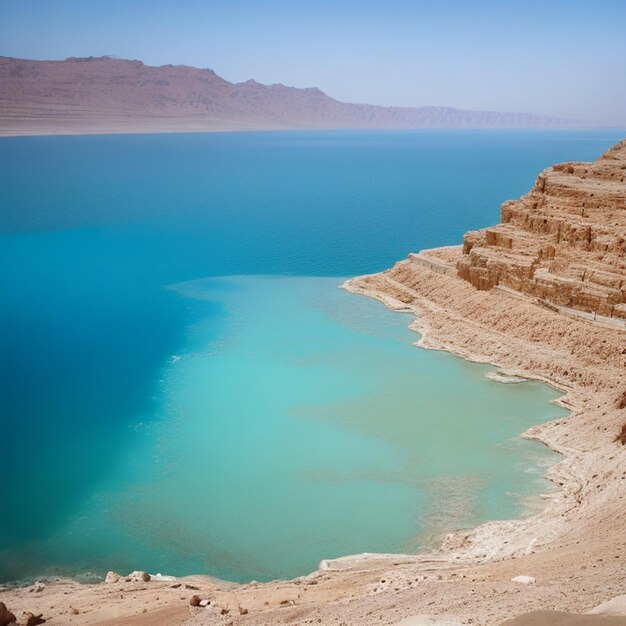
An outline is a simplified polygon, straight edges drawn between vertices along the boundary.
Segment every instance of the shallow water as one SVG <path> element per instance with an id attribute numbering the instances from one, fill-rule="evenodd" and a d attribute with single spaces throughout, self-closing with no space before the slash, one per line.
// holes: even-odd
<path id="1" fill-rule="evenodd" d="M 389 312 L 381 304 L 336 289 L 341 277 L 381 269 L 415 249 L 457 242 L 463 231 L 497 221 L 499 201 L 526 191 L 538 170 L 557 160 L 594 158 L 617 138 L 606 133 L 344 133 L 340 132 L 2 139 L 0 149 L 2 331 L 1 414 L 4 449 L 0 496 L 7 506 L 0 521 L 0 580 L 58 572 L 102 575 L 109 569 L 145 569 L 176 574 L 203 572 L 235 580 L 293 576 L 312 570 L 320 559 L 362 551 L 398 551 L 429 545 L 442 532 L 484 520 L 526 514 L 546 484 L 539 476 L 553 456 L 539 445 L 516 437 L 529 425 L 564 413 L 549 402 L 557 394 L 541 384 L 502 385 L 482 378 L 488 369 L 445 354 L 414 349 L 407 316 Z"/>

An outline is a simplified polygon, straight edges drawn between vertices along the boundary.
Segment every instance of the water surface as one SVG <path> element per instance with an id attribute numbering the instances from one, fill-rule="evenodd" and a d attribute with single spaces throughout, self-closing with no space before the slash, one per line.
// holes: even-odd
<path id="1" fill-rule="evenodd" d="M 10 579 L 59 571 L 80 574 L 142 568 L 176 573 L 205 572 L 237 580 L 297 575 L 312 569 L 319 559 L 360 551 L 389 551 L 420 547 L 446 528 L 528 513 L 527 502 L 544 488 L 535 461 L 546 462 L 542 446 L 515 438 L 529 425 L 561 413 L 549 401 L 555 393 L 536 383 L 506 386 L 482 380 L 485 369 L 447 355 L 415 350 L 405 316 L 389 313 L 381 305 L 336 289 L 340 277 L 380 270 L 414 250 L 459 242 L 464 231 L 497 222 L 500 201 L 527 191 L 538 171 L 554 161 L 595 158 L 620 137 L 611 133 L 467 132 L 305 132 L 135 136 L 8 138 L 0 140 L 1 355 L 0 399 L 3 440 L 1 500 L 8 504 L 0 521 L 0 579 Z"/>

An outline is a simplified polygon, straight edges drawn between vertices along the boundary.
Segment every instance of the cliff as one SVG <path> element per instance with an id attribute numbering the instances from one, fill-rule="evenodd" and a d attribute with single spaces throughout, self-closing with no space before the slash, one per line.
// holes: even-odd
<path id="1" fill-rule="evenodd" d="M 489 580 L 504 570 L 532 576 L 535 581 L 521 590 L 509 590 L 518 614 L 522 603 L 531 608 L 550 607 L 566 596 L 568 609 L 578 603 L 585 612 L 616 582 L 614 564 L 620 561 L 626 548 L 625 430 L 626 412 L 626 321 L 623 314 L 625 270 L 625 141 L 608 151 L 594 163 L 571 163 L 555 166 L 542 173 L 530 193 L 519 200 L 502 205 L 502 224 L 466 235 L 464 245 L 422 251 L 380 273 L 353 278 L 343 285 L 349 291 L 378 299 L 392 309 L 414 314 L 411 328 L 420 333 L 418 347 L 449 351 L 468 360 L 496 365 L 506 375 L 544 381 L 565 393 L 557 402 L 571 412 L 567 416 L 531 428 L 521 436 L 542 442 L 562 455 L 562 460 L 548 469 L 545 475 L 557 488 L 545 496 L 545 508 L 540 513 L 519 520 L 493 521 L 468 531 L 461 530 L 446 537 L 438 553 L 422 556 L 422 568 L 435 566 L 443 558 L 452 569 L 464 563 L 475 565 L 470 576 L 472 595 L 478 595 L 475 580 Z M 487 589 L 480 597 L 489 607 L 490 615 L 455 604 L 454 611 L 469 622 L 493 625 L 503 622 L 503 598 L 490 602 Z M 340 560 L 336 566 L 355 567 L 354 560 Z M 460 428 L 471 428 L 461 411 L 459 418 Z M 441 605 L 448 612 L 454 601 Z M 424 597 L 433 602 L 432 589 Z"/>
<path id="2" fill-rule="evenodd" d="M 574 162 L 555 165 L 541 173 L 531 191 L 518 200 L 505 202 L 501 208 L 501 223 L 495 226 L 467 233 L 464 238 L 462 254 L 456 265 L 459 275 L 481 291 L 500 286 L 537 298 L 543 303 L 626 320 L 626 140 L 609 150 L 594 163 Z"/>
<path id="3" fill-rule="evenodd" d="M 344 103 L 336 100 L 316 88 L 300 89 L 278 84 L 264 85 L 252 80 L 240 83 L 232 83 L 220 77 L 213 70 L 171 65 L 152 67 L 141 62 L 104 57 L 72 58 L 61 61 L 39 61 L 0 57 L 0 135 L 75 133 L 197 131 L 312 128 L 523 128 L 579 127 L 589 123 L 527 114 L 461 110 L 447 107 L 403 108 Z"/>

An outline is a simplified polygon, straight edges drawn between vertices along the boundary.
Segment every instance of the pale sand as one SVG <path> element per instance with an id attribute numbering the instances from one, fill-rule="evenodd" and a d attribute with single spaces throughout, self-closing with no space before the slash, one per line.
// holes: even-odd
<path id="1" fill-rule="evenodd" d="M 626 626 L 626 617 L 599 615 L 575 615 L 563 612 L 541 611 L 536 611 L 505 622 L 502 626 Z"/>
<path id="2" fill-rule="evenodd" d="M 382 274 L 352 279 L 344 286 L 351 291 L 375 297 L 394 309 L 414 312 L 413 329 L 421 333 L 420 347 L 445 350 L 472 360 L 494 364 L 507 374 L 546 381 L 565 393 L 559 402 L 571 411 L 571 416 L 529 429 L 523 436 L 540 440 L 565 456 L 562 461 L 550 469 L 547 476 L 561 488 L 548 497 L 545 510 L 527 519 L 487 523 L 474 530 L 448 537 L 438 553 L 417 555 L 360 555 L 323 563 L 324 569 L 291 581 L 236 586 L 200 576 L 185 580 L 201 589 L 170 588 L 171 582 L 125 583 L 83 585 L 73 582 L 47 585 L 40 593 L 24 589 L 0 591 L 0 597 L 18 616 L 25 610 L 44 614 L 50 624 L 174 624 L 188 614 L 188 625 L 221 624 L 397 624 L 401 619 L 424 614 L 463 623 L 495 625 L 529 611 L 544 609 L 583 613 L 626 590 L 626 447 L 613 441 L 626 419 L 626 410 L 617 408 L 616 399 L 625 385 L 626 332 L 581 319 L 571 319 L 500 290 L 476 291 L 468 282 L 408 259 Z M 450 265 L 458 253 L 458 247 L 431 251 L 425 255 Z M 188 600 L 194 594 L 211 599 L 215 608 L 188 608 Z M 537 582 L 526 585 L 510 582 L 517 575 L 532 575 Z M 154 619 L 146 622 L 144 608 Z M 172 607 L 171 618 L 162 612 Z M 239 606 L 249 612 L 240 616 Z"/>

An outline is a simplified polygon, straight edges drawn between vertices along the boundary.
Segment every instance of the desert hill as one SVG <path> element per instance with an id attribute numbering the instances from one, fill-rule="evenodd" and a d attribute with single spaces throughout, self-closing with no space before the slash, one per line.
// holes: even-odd
<path id="1" fill-rule="evenodd" d="M 568 128 L 589 125 L 578 121 L 520 113 L 463 110 L 445 107 L 400 108 L 338 102 L 317 88 L 300 89 L 279 84 L 264 85 L 252 80 L 241 83 L 228 82 L 209 69 L 199 69 L 183 65 L 152 67 L 135 60 L 124 60 L 107 57 L 71 58 L 61 61 L 39 61 L 0 57 L 0 135 L 78 133 L 198 131 L 329 128 Z"/>

